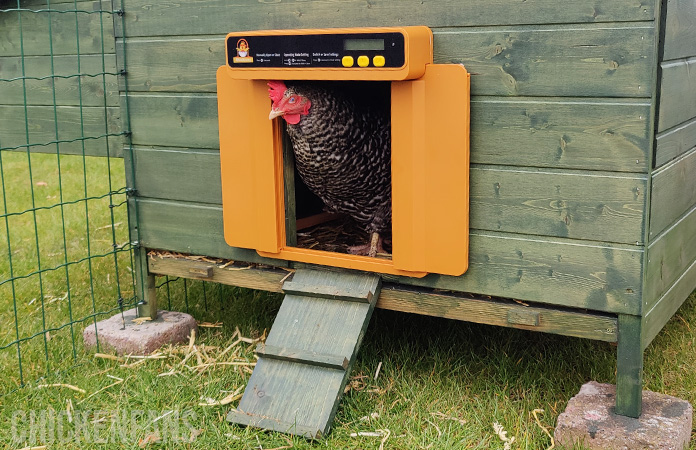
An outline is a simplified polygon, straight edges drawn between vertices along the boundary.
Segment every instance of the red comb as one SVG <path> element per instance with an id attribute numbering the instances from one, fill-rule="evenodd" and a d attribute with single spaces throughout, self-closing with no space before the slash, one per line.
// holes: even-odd
<path id="1" fill-rule="evenodd" d="M 269 96 L 273 103 L 274 104 L 283 98 L 283 96 L 287 88 L 283 81 L 269 81 L 267 84 L 269 88 L 268 93 L 269 91 Z"/>

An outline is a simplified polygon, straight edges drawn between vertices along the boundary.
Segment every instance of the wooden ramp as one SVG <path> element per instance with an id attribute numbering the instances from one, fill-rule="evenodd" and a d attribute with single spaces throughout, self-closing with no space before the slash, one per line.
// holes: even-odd
<path id="1" fill-rule="evenodd" d="M 228 414 L 227 421 L 316 439 L 326 434 L 329 430 L 349 375 L 350 370 L 367 327 L 382 284 L 380 277 L 373 274 L 355 274 L 301 269 L 296 272 L 291 280 L 282 285 L 286 295 L 265 344 L 259 345 L 256 351 L 259 359 L 237 409 Z"/>

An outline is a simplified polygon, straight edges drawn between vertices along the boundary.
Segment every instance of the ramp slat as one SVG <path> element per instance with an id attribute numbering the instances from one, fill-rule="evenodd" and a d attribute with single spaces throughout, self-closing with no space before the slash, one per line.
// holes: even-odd
<path id="1" fill-rule="evenodd" d="M 332 368 L 342 370 L 348 369 L 349 360 L 346 356 L 321 354 L 314 352 L 290 349 L 283 347 L 270 346 L 263 344 L 259 344 L 255 351 L 257 355 L 264 357 L 319 366 L 320 367 Z"/>
<path id="2" fill-rule="evenodd" d="M 338 300 L 365 302 L 372 302 L 372 293 L 363 289 L 349 287 L 340 289 L 333 286 L 311 286 L 297 282 L 287 281 L 283 285 L 282 290 L 287 294 L 301 295 L 311 297 L 320 297 Z"/>
<path id="3" fill-rule="evenodd" d="M 237 410 L 233 410 L 228 415 L 226 420 L 241 424 L 280 432 L 293 434 L 303 436 L 308 438 L 317 439 L 321 437 L 320 430 L 307 427 L 298 424 L 282 422 L 278 420 L 267 418 L 263 418 L 245 413 Z"/>

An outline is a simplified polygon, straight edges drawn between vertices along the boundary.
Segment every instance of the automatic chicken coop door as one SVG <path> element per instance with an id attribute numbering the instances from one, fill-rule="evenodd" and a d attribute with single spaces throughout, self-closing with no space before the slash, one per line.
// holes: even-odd
<path id="1" fill-rule="evenodd" d="M 429 27 L 414 27 L 262 31 L 231 33 L 227 36 L 227 64 L 218 69 L 217 77 L 224 228 L 226 242 L 231 246 L 254 249 L 261 255 L 273 258 L 374 272 L 417 277 L 430 273 L 461 275 L 468 268 L 469 219 L 469 75 L 463 66 L 456 64 L 433 64 L 433 38 Z M 391 82 L 391 153 L 392 259 L 329 252 L 288 245 L 287 213 L 283 153 L 283 137 L 281 119 L 268 120 L 271 107 L 267 82 L 288 80 L 343 80 Z"/>

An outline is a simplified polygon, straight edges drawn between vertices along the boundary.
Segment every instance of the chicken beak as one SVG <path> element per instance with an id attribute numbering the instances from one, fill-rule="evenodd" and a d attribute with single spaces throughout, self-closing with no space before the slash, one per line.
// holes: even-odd
<path id="1" fill-rule="evenodd" d="M 272 120 L 277 117 L 284 115 L 284 111 L 280 110 L 281 109 L 272 108 L 269 114 L 269 120 Z"/>

